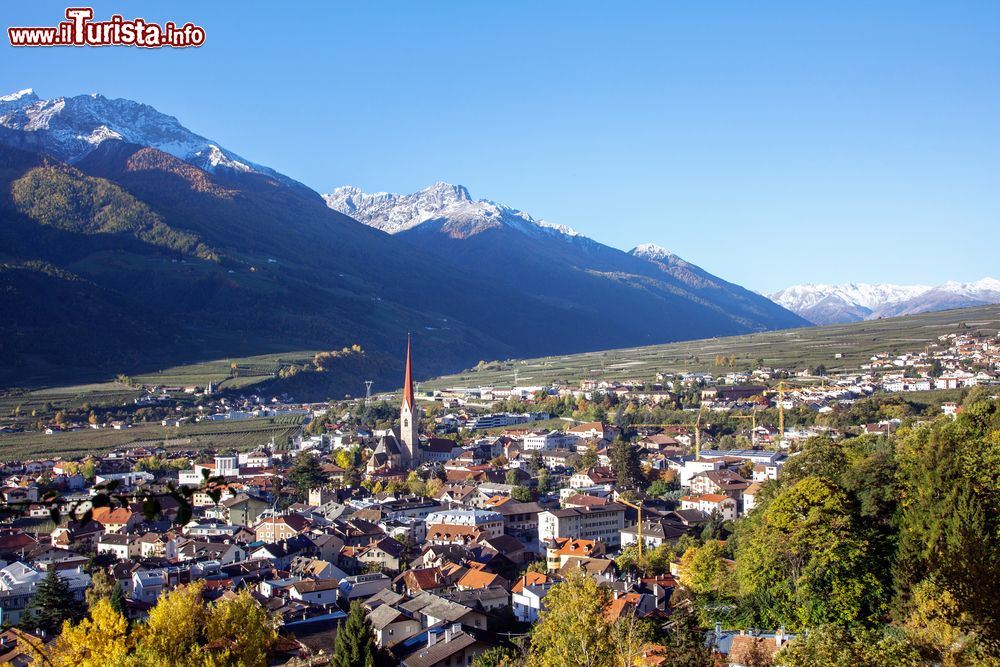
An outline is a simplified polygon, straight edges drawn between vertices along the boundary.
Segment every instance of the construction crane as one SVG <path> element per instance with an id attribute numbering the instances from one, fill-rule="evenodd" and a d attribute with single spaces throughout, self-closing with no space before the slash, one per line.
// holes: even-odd
<path id="1" fill-rule="evenodd" d="M 642 506 L 634 504 L 619 497 L 618 502 L 637 510 L 638 514 L 637 534 L 638 544 L 638 550 L 640 559 L 643 556 L 644 544 L 642 533 Z"/>
<path id="2" fill-rule="evenodd" d="M 700 424 L 705 408 L 704 404 L 702 404 L 699 410 L 697 419 L 694 426 L 695 430 L 695 461 L 700 460 Z"/>
<path id="3" fill-rule="evenodd" d="M 756 414 L 757 413 L 753 412 L 749 415 L 732 415 L 733 418 L 738 419 L 752 419 L 751 442 L 751 447 L 755 446 L 756 428 Z"/>
<path id="4" fill-rule="evenodd" d="M 785 432 L 784 407 L 784 381 L 779 381 L 777 388 L 778 396 L 779 424 L 778 443 L 779 447 L 783 441 Z"/>

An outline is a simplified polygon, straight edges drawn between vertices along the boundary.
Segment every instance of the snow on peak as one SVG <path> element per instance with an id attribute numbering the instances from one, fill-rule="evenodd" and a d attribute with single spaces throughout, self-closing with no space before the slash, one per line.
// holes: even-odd
<path id="1" fill-rule="evenodd" d="M 34 142 L 39 148 L 65 161 L 72 163 L 82 159 L 106 140 L 118 140 L 158 149 L 211 172 L 222 167 L 244 172 L 261 173 L 290 184 L 295 182 L 268 168 L 253 163 L 187 129 L 174 117 L 160 112 L 148 105 L 125 99 L 109 99 L 97 93 L 44 100 L 38 98 L 30 88 L 0 98 L 0 126 L 12 130 L 35 133 Z"/>
<path id="2" fill-rule="evenodd" d="M 678 257 L 675 254 L 663 247 L 653 243 L 639 244 L 628 253 L 634 256 L 656 261 L 659 261 Z"/>
<path id="3" fill-rule="evenodd" d="M 354 186 L 339 187 L 323 197 L 328 206 L 363 223 L 392 234 L 408 230 L 431 220 L 445 220 L 453 224 L 479 230 L 504 225 L 532 234 L 558 234 L 570 237 L 578 237 L 579 233 L 567 226 L 536 220 L 526 213 L 493 201 L 484 199 L 474 200 L 464 186 L 442 182 L 438 182 L 428 187 L 408 195 L 384 192 L 367 193 Z"/>
<path id="4" fill-rule="evenodd" d="M 810 284 L 795 285 L 768 295 L 775 302 L 819 324 L 885 317 L 980 304 L 1000 302 L 1000 281 L 992 278 L 984 278 L 978 281 L 969 283 L 950 281 L 938 286 L 853 283 L 840 285 Z"/>
<path id="5" fill-rule="evenodd" d="M 28 88 L 6 95 L 0 96 L 0 103 L 5 102 L 11 102 L 29 99 L 33 101 L 39 99 L 35 93 L 33 88 Z"/>
<path id="6" fill-rule="evenodd" d="M 553 230 L 566 236 L 574 237 L 581 236 L 580 233 L 571 227 L 561 224 L 550 223 L 550 222 L 543 220 L 539 220 L 535 223 L 540 227 Z"/>
<path id="7" fill-rule="evenodd" d="M 883 305 L 899 302 L 913 298 L 931 289 L 931 286 L 920 285 L 872 284 L 862 283 L 849 283 L 841 285 L 813 284 L 794 285 L 767 296 L 781 305 L 794 311 L 812 307 L 827 299 L 834 298 L 839 299 L 848 304 L 874 310 Z"/>

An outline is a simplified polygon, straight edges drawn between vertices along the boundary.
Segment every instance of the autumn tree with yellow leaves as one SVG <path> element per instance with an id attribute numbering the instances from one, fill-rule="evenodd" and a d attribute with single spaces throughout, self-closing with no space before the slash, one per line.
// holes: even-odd
<path id="1" fill-rule="evenodd" d="M 268 615 L 246 590 L 206 606 L 202 598 L 204 583 L 197 583 L 178 588 L 162 596 L 151 612 L 147 621 L 131 628 L 123 615 L 116 611 L 108 598 L 102 596 L 91 608 L 89 616 L 76 624 L 66 622 L 59 636 L 51 645 L 32 647 L 40 664 L 61 667 L 266 667 L 268 652 L 278 639 L 276 629 Z"/>

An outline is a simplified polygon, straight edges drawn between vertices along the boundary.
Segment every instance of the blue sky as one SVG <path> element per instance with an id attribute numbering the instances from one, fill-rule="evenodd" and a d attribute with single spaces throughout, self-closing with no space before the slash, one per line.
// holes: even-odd
<path id="1" fill-rule="evenodd" d="M 939 282 L 997 275 L 1000 214 L 1000 2 L 572 2 L 210 3 L 175 0 L 169 3 L 95 2 L 95 15 L 195 22 L 207 28 L 206 46 L 182 51 L 109 48 L 12 49 L 4 37 L 0 51 L 0 92 L 32 87 L 44 98 L 93 92 L 144 101 L 248 158 L 275 168 L 322 192 L 347 183 L 371 190 L 411 192 L 440 179 L 466 185 L 474 196 L 501 201 L 623 249 L 653 241 L 732 281 L 763 292 L 800 282 Z M 55 25 L 66 3 L 4 3 L 3 25 Z"/>

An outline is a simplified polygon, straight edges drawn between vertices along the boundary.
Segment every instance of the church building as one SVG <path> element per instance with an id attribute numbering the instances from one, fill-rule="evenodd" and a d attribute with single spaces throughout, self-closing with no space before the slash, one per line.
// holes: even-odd
<path id="1" fill-rule="evenodd" d="M 400 411 L 399 426 L 380 438 L 374 452 L 368 461 L 366 468 L 368 474 L 385 474 L 402 473 L 414 469 L 423 463 L 422 449 L 420 445 L 419 430 L 421 418 L 421 411 L 415 400 L 412 375 L 411 352 L 411 343 L 408 335 L 403 395 Z"/>

